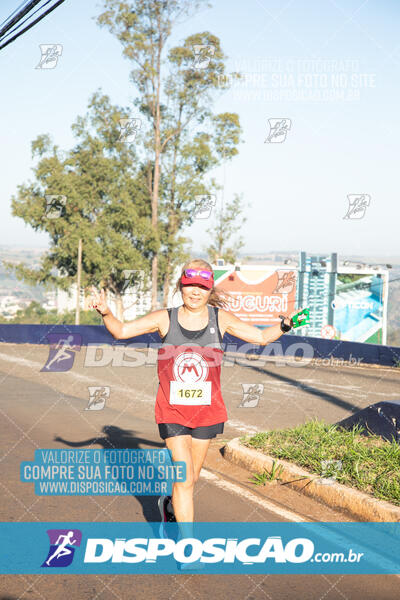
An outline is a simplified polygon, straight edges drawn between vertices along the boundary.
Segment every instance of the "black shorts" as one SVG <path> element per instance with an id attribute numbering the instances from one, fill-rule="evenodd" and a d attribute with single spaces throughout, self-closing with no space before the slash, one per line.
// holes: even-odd
<path id="1" fill-rule="evenodd" d="M 199 439 L 210 439 L 216 437 L 216 434 L 223 433 L 224 427 L 224 422 L 212 425 L 193 428 L 174 423 L 162 423 L 158 424 L 159 432 L 161 438 L 164 439 L 168 437 L 173 437 L 181 435 L 190 435 L 194 438 Z"/>

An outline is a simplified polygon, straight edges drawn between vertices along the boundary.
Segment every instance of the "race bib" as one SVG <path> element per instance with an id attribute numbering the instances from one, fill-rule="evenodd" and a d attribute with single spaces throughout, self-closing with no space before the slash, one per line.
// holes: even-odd
<path id="1" fill-rule="evenodd" d="M 170 381 L 170 404 L 189 405 L 211 405 L 211 381 L 202 381 L 194 383 L 188 383 L 176 381 Z"/>

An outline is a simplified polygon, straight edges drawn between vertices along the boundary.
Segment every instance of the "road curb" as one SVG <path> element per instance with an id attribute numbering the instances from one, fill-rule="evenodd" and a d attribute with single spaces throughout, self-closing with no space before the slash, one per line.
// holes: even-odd
<path id="1" fill-rule="evenodd" d="M 370 522 L 400 522 L 400 508 L 386 501 L 377 499 L 368 494 L 348 487 L 336 482 L 327 483 L 327 479 L 321 478 L 287 461 L 275 458 L 253 449 L 246 447 L 239 443 L 239 438 L 235 438 L 223 447 L 223 455 L 225 459 L 252 472 L 262 472 L 266 469 L 271 470 L 274 462 L 283 467 L 282 471 L 279 476 L 282 485 L 288 485 L 300 492 L 317 499 L 332 508 L 346 511 L 359 520 Z"/>

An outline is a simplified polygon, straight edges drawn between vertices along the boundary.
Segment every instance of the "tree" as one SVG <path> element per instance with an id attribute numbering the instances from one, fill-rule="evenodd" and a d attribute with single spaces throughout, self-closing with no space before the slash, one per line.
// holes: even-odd
<path id="1" fill-rule="evenodd" d="M 48 135 L 40 135 L 32 144 L 32 157 L 39 156 L 39 161 L 33 170 L 36 178 L 35 182 L 18 186 L 18 196 L 12 198 L 12 214 L 20 217 L 36 230 L 46 231 L 50 237 L 50 249 L 42 258 L 39 269 L 29 268 L 21 263 L 17 265 L 8 264 L 8 269 L 14 269 L 18 278 L 33 283 L 58 286 L 67 290 L 76 279 L 78 244 L 79 237 L 83 240 L 82 267 L 82 286 L 99 285 L 112 292 L 116 298 L 118 318 L 123 319 L 122 294 L 127 285 L 126 270 L 143 271 L 149 275 L 151 254 L 154 250 L 154 238 L 151 226 L 151 216 L 142 171 L 136 167 L 137 159 L 132 147 L 119 140 L 120 135 L 119 122 L 128 115 L 126 110 L 111 105 L 108 97 L 96 92 L 89 101 L 89 111 L 85 117 L 78 117 L 72 128 L 78 142 L 71 151 L 62 156 L 57 146 L 52 144 Z"/>
<path id="2" fill-rule="evenodd" d="M 225 206 L 222 205 L 216 215 L 215 225 L 207 230 L 212 240 L 213 240 L 209 246 L 204 248 L 207 253 L 209 261 L 215 263 L 218 258 L 223 259 L 227 263 L 235 263 L 239 254 L 240 249 L 244 246 L 243 237 L 238 237 L 229 248 L 227 245 L 233 236 L 241 229 L 247 218 L 241 216 L 243 209 L 240 196 L 235 194 L 233 200 Z"/>
<path id="3" fill-rule="evenodd" d="M 152 261 L 152 308 L 156 308 L 158 284 L 163 285 L 165 302 L 173 269 L 183 255 L 186 240 L 178 235 L 181 226 L 192 223 L 197 194 L 206 194 L 213 186 L 212 181 L 207 187 L 204 181 L 207 172 L 216 167 L 223 157 L 227 159 L 235 155 L 240 131 L 238 115 L 229 113 L 213 116 L 210 110 L 212 100 L 211 93 L 219 88 L 220 78 L 224 76 L 224 58 L 218 38 L 207 31 L 187 37 L 182 45 L 167 50 L 166 44 L 174 24 L 204 5 L 204 0 L 135 0 L 129 3 L 116 0 L 104 0 L 105 11 L 97 19 L 98 25 L 107 27 L 124 46 L 123 55 L 135 64 L 130 76 L 140 95 L 133 102 L 145 120 L 141 162 L 146 166 L 148 195 L 151 203 L 151 216 L 154 233 Z M 168 75 L 163 79 L 163 69 L 167 60 L 169 69 Z M 160 264 L 166 270 L 159 274 Z"/>

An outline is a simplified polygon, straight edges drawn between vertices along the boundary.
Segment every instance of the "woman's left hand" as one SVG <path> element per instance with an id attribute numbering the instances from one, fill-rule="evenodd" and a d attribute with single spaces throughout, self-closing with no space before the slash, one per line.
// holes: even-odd
<path id="1" fill-rule="evenodd" d="M 293 311 L 287 316 L 285 317 L 284 322 L 285 325 L 290 325 L 292 328 L 293 324 L 292 321 L 292 317 L 303 310 L 303 308 L 298 308 Z M 299 325 L 300 328 L 303 325 Z"/>

